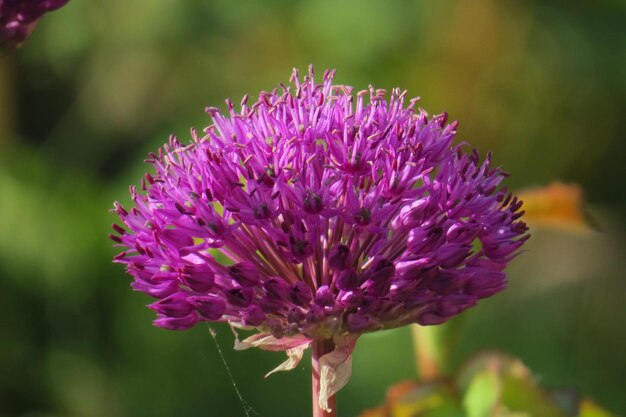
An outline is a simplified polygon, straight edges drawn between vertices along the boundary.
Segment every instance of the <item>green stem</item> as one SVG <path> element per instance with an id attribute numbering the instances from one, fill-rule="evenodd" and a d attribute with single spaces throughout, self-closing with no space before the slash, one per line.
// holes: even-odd
<path id="1" fill-rule="evenodd" d="M 434 380 L 440 376 L 443 370 L 445 358 L 445 349 L 442 342 L 442 331 L 445 331 L 442 325 L 436 326 L 421 326 L 414 323 L 411 328 L 415 358 L 416 358 L 417 370 L 421 380 L 428 381 Z"/>

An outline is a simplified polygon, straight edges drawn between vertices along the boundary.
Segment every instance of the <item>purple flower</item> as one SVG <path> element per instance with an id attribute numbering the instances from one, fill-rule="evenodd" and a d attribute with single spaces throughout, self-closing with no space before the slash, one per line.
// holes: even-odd
<path id="1" fill-rule="evenodd" d="M 337 337 L 356 337 L 361 333 L 418 323 L 423 325 L 440 324 L 506 287 L 505 268 L 528 238 L 526 225 L 520 219 L 522 202 L 498 186 L 506 174 L 492 165 L 489 153 L 482 162 L 477 151 L 466 152 L 464 144 L 452 145 L 458 123 L 447 123 L 447 114 L 431 116 L 415 106 L 418 99 L 406 100 L 406 92 L 395 88 L 390 95 L 372 87 L 354 94 L 351 87 L 332 84 L 334 71 L 325 71 L 322 84 L 315 84 L 312 67 L 302 81 L 294 70 L 291 86 L 260 93 L 257 101 L 250 106 L 246 95 L 238 110 L 228 99 L 226 115 L 215 108 L 206 109 L 213 123 L 200 134 L 192 130 L 192 143 L 183 146 L 175 137 L 148 160 L 157 173 L 144 176 L 141 193 L 130 187 L 134 207 L 128 210 L 115 202 L 115 210 L 126 227 L 116 226 L 112 239 L 126 250 L 115 258 L 135 279 L 133 287 L 160 300 L 151 305 L 159 317 L 154 324 L 171 329 L 185 329 L 203 321 L 222 321 L 237 327 L 257 328 L 260 335 L 247 345 L 292 350 L 297 343 Z M 214 257 L 217 252 L 233 261 L 227 266 Z"/>
<path id="2" fill-rule="evenodd" d="M 64 6 L 69 0 L 0 0 L 0 49 L 10 50 L 19 46 L 34 30 L 39 19 L 46 13 Z"/>

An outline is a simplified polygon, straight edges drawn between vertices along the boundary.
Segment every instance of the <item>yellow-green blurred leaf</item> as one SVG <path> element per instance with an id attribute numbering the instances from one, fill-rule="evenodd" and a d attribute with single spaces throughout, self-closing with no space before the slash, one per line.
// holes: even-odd
<path id="1" fill-rule="evenodd" d="M 487 369 L 475 375 L 472 380 L 464 396 L 463 405 L 468 417 L 490 417 L 494 416 L 499 400 L 501 389 L 500 381 L 495 369 Z"/>
<path id="2" fill-rule="evenodd" d="M 422 384 L 416 385 L 414 389 L 408 392 L 400 398 L 389 402 L 389 409 L 392 417 L 413 417 L 418 416 L 422 417 L 447 416 L 451 416 L 458 415 L 459 410 L 455 406 L 455 399 L 453 393 L 443 384 L 440 383 L 436 384 Z M 456 413 L 449 414 L 448 410 L 453 406 Z"/>
<path id="3" fill-rule="evenodd" d="M 454 391 L 450 385 L 442 382 L 426 383 L 418 383 L 411 381 L 404 381 L 389 388 L 385 405 L 381 407 L 364 411 L 359 417 L 458 417 L 463 415 L 462 409 L 455 395 Z"/>
<path id="4" fill-rule="evenodd" d="M 503 383 L 502 404 L 508 409 L 514 411 L 527 412 L 530 416 L 545 417 L 565 417 L 565 413 L 560 410 L 551 400 L 544 390 L 534 381 L 525 368 L 523 373 L 516 372 L 515 366 L 512 366 L 502 375 Z M 518 362 L 519 366 L 523 367 L 522 362 Z"/>
<path id="5" fill-rule="evenodd" d="M 580 409 L 578 417 L 615 417 L 615 415 L 607 411 L 589 400 L 583 400 L 580 405 Z"/>
<path id="6" fill-rule="evenodd" d="M 498 382 L 500 390 L 497 407 L 493 407 L 494 413 L 489 415 L 501 417 L 520 414 L 541 417 L 561 417 L 565 416 L 534 379 L 529 369 L 519 360 L 497 352 L 486 352 L 475 356 L 464 365 L 457 375 L 456 380 L 460 387 L 465 388 L 468 398 L 475 382 L 476 378 L 488 372 L 495 376 Z M 466 402 L 466 410 L 470 411 Z M 482 393 L 486 396 L 490 393 Z M 470 413 L 468 417 L 474 417 Z"/>

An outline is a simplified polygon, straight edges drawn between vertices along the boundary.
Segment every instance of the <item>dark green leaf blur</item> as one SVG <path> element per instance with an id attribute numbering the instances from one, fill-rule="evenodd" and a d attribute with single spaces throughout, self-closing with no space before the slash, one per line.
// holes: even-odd
<path id="1" fill-rule="evenodd" d="M 495 348 L 520 358 L 546 386 L 571 389 L 618 414 L 626 414 L 624 379 L 626 372 L 626 169 L 626 117 L 626 3 L 622 0 L 413 0 L 269 0 L 265 1 L 71 0 L 67 6 L 45 16 L 30 39 L 18 51 L 0 58 L 0 417 L 232 417 L 247 416 L 206 326 L 178 333 L 153 327 L 148 297 L 132 291 L 122 267 L 110 261 L 117 252 L 107 236 L 116 217 L 108 211 L 114 200 L 128 202 L 128 185 L 137 184 L 148 167 L 143 160 L 173 133 L 188 142 L 190 127 L 204 128 L 209 122 L 204 106 L 224 106 L 224 99 L 253 95 L 288 81 L 292 68 L 314 64 L 319 76 L 327 66 L 338 70 L 336 81 L 357 87 L 406 88 L 432 114 L 446 111 L 460 123 L 458 138 L 488 152 L 510 173 L 509 189 L 546 184 L 554 180 L 579 183 L 586 192 L 587 210 L 599 230 L 585 235 L 537 229 L 511 268 L 509 289 L 462 315 L 449 367 L 454 368 L 479 349 Z M 232 350 L 233 338 L 228 327 L 216 325 L 217 338 L 241 396 L 263 417 L 310 416 L 310 367 L 306 358 L 295 371 L 262 377 L 284 359 L 283 353 Z M 388 386 L 417 376 L 408 328 L 362 336 L 355 350 L 352 379 L 339 396 L 340 416 L 349 417 L 382 403 Z"/>

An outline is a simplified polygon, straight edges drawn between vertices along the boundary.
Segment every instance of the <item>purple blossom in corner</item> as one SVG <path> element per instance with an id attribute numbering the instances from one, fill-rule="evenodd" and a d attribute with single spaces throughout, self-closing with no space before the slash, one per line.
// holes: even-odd
<path id="1" fill-rule="evenodd" d="M 406 92 L 395 88 L 388 99 L 385 91 L 371 88 L 354 93 L 351 87 L 333 84 L 334 71 L 325 71 L 322 83 L 315 83 L 312 67 L 302 81 L 294 70 L 290 86 L 262 93 L 251 106 L 246 95 L 237 110 L 229 99 L 225 115 L 216 108 L 206 109 L 213 123 L 200 134 L 193 130 L 191 144 L 183 144 L 175 137 L 148 160 L 156 172 L 143 178 L 141 192 L 131 186 L 133 207 L 128 210 L 117 202 L 114 209 L 125 226 L 113 225 L 116 233 L 110 237 L 125 249 L 116 258 L 134 278 L 133 288 L 158 299 L 150 307 L 158 314 L 155 325 L 170 329 L 187 329 L 200 322 L 226 322 L 235 327 L 258 329 L 258 333 L 238 347 L 258 346 L 302 355 L 294 348 L 328 338 L 351 349 L 358 334 L 415 323 L 426 325 L 440 324 L 506 287 L 505 268 L 528 238 L 526 225 L 520 219 L 522 202 L 499 186 L 506 174 L 492 165 L 489 153 L 483 161 L 476 150 L 467 152 L 465 144 L 452 144 L 458 123 L 448 123 L 446 114 L 431 116 L 415 107 L 418 99 L 406 100 Z M 218 252 L 231 261 L 226 265 L 213 256 Z"/>
<path id="2" fill-rule="evenodd" d="M 46 13 L 58 9 L 66 4 L 69 0 L 0 0 L 0 49 L 10 50 L 16 48 L 30 35 L 35 28 L 40 18 Z"/>

